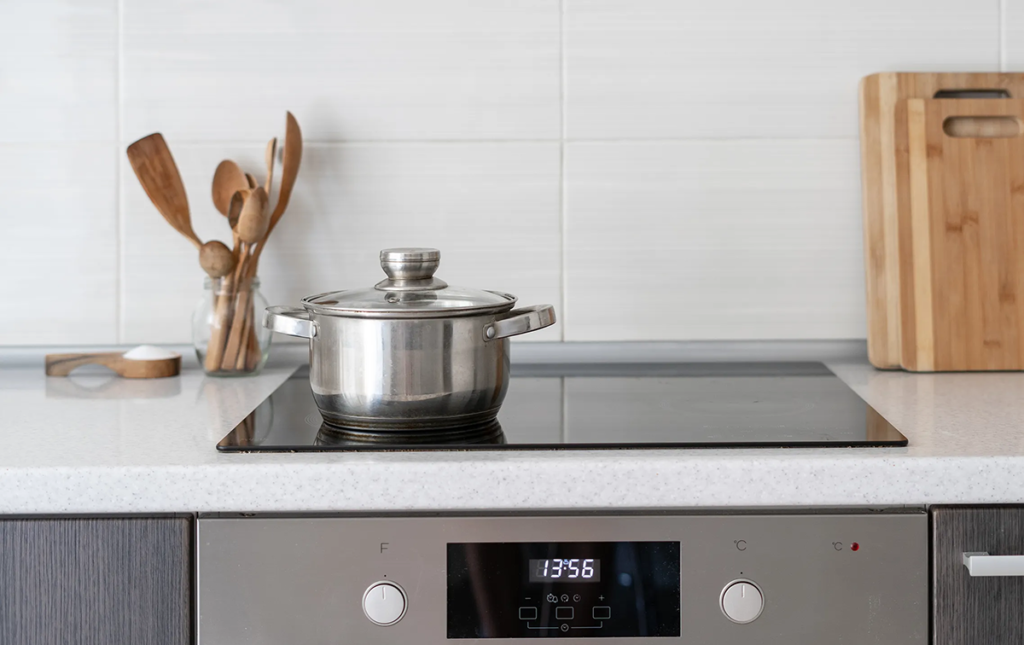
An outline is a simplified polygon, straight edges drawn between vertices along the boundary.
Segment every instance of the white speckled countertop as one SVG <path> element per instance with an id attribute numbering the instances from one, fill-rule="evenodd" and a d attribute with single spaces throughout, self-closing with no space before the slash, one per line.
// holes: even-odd
<path id="1" fill-rule="evenodd" d="M 573 451 L 385 453 L 295 453 L 221 454 L 213 445 L 292 373 L 293 366 L 272 368 L 255 378 L 229 380 L 206 378 L 197 370 L 186 370 L 180 378 L 139 382 L 93 375 L 46 379 L 39 367 L 0 367 L 0 514 L 210 511 L 282 511 L 771 506 L 828 506 L 1024 502 L 1024 373 L 916 375 L 876 371 L 859 359 L 828 363 L 834 371 L 911 440 L 909 448 Z"/>

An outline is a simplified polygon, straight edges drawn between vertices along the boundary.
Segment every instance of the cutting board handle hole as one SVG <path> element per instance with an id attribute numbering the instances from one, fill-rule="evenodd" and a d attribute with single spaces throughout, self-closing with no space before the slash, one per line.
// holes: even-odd
<path id="1" fill-rule="evenodd" d="M 1011 98 L 1009 91 L 1005 89 L 980 89 L 959 89 L 939 90 L 935 93 L 933 98 L 938 99 L 1004 99 Z"/>
<path id="2" fill-rule="evenodd" d="M 1018 118 L 1010 116 L 953 116 L 946 118 L 943 122 L 943 130 L 947 136 L 958 138 L 1010 138 L 1020 136 L 1022 132 L 1021 122 Z"/>

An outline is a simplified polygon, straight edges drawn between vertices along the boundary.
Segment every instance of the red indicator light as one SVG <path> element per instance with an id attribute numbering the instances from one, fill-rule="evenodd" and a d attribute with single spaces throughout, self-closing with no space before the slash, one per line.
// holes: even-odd
<path id="1" fill-rule="evenodd" d="M 853 551 L 858 551 L 860 547 L 858 542 L 854 542 L 850 545 L 850 549 Z"/>

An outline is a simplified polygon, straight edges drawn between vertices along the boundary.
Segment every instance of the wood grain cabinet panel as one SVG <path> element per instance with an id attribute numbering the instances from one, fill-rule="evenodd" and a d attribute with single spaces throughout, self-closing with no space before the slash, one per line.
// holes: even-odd
<path id="1" fill-rule="evenodd" d="M 963 563 L 963 552 L 986 552 L 992 555 L 1024 555 L 1024 506 L 975 506 L 971 507 L 933 507 L 933 623 L 934 645 L 1019 645 L 1024 642 L 1024 577 L 971 577 Z"/>
<path id="2" fill-rule="evenodd" d="M 7 645 L 102 645 L 123 644 L 144 645 L 189 645 L 192 641 L 192 579 L 193 521 L 191 517 L 0 519 L 0 643 Z"/>

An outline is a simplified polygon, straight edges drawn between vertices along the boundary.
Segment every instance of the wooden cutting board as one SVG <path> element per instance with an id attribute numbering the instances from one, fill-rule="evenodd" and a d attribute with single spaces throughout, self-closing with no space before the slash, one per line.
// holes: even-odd
<path id="1" fill-rule="evenodd" d="M 905 115 L 908 170 L 909 207 L 899 211 L 899 252 L 902 367 L 915 371 L 980 370 L 1019 370 L 1024 368 L 1024 100 L 941 100 L 909 99 L 897 106 L 897 119 Z"/>
<path id="2" fill-rule="evenodd" d="M 896 106 L 901 100 L 913 98 L 933 98 L 939 92 L 989 91 L 989 95 L 1024 98 L 1024 74 L 974 73 L 880 73 L 863 78 L 860 87 L 861 149 L 869 360 L 878 368 L 898 368 L 901 364 L 900 284 L 898 238 L 898 203 L 909 204 L 909 191 L 898 178 L 901 172 L 897 144 Z"/>

